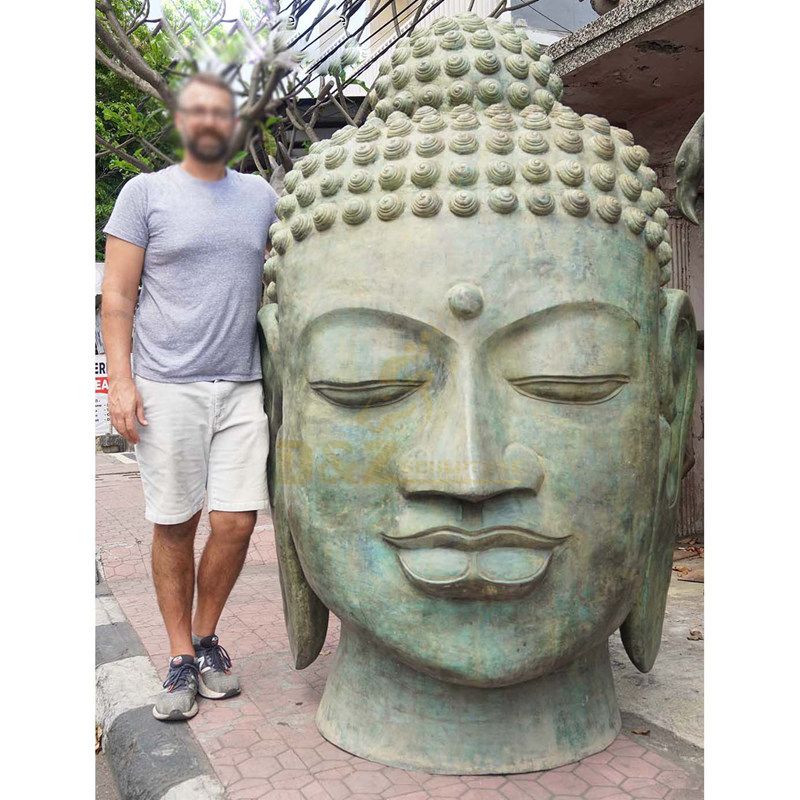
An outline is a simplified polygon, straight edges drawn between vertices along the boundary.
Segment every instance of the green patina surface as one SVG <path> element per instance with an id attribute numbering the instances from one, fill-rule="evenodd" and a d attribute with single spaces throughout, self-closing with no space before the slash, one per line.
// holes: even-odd
<path id="1" fill-rule="evenodd" d="M 699 191 L 704 175 L 704 114 L 702 114 L 695 123 L 679 149 L 675 161 L 675 169 L 677 180 L 676 202 L 681 213 L 692 222 L 699 224 L 697 204 Z"/>
<path id="2" fill-rule="evenodd" d="M 559 766 L 605 748 L 620 727 L 607 650 L 607 638 L 620 626 L 626 649 L 639 669 L 650 669 L 658 649 L 670 568 L 674 518 L 694 388 L 694 321 L 686 295 L 663 288 L 669 256 L 660 194 L 644 150 L 596 116 L 579 117 L 556 101 L 561 89 L 540 52 L 525 46 L 513 28 L 465 14 L 417 36 L 395 60 L 409 75 L 384 70 L 374 117 L 320 147 L 290 175 L 272 240 L 278 254 L 266 264 L 269 300 L 260 311 L 267 407 L 273 441 L 269 470 L 285 611 L 296 667 L 313 662 L 324 641 L 329 611 L 342 619 L 342 636 L 316 721 L 325 737 L 348 751 L 383 763 L 433 772 L 469 774 L 521 772 Z M 477 88 L 467 111 L 462 88 L 450 99 L 453 79 L 435 67 L 457 46 L 467 62 L 493 51 L 515 78 L 527 70 L 509 55 L 528 55 L 533 106 L 521 104 L 522 89 L 495 71 L 506 105 L 483 102 Z M 484 84 L 461 65 L 460 82 Z"/>

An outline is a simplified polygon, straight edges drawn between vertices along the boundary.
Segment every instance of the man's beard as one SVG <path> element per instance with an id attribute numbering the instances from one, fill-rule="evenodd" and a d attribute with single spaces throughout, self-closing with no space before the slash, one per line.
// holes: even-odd
<path id="1" fill-rule="evenodd" d="M 197 136 L 186 139 L 185 144 L 188 151 L 199 161 L 206 163 L 217 163 L 224 160 L 229 148 L 229 144 L 227 140 L 220 138 L 216 133 L 204 132 Z M 207 145 L 204 147 L 200 146 L 199 140 L 207 136 L 216 139 L 216 146 Z"/>

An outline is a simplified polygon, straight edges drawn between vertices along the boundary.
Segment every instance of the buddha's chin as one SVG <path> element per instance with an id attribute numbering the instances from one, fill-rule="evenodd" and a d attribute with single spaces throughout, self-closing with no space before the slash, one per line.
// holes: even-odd
<path id="1" fill-rule="evenodd" d="M 454 654 L 437 653 L 433 658 L 431 653 L 419 652 L 404 648 L 400 650 L 392 649 L 394 656 L 407 666 L 429 677 L 445 683 L 474 688 L 495 689 L 522 684 L 539 679 L 563 668 L 580 656 L 584 648 L 577 648 L 575 652 L 554 654 L 542 652 L 520 652 L 502 634 L 491 639 L 496 658 L 477 657 L 467 657 L 463 660 Z"/>

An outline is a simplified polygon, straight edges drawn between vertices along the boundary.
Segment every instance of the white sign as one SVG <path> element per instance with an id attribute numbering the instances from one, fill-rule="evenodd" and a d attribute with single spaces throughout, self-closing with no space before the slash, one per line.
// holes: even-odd
<path id="1" fill-rule="evenodd" d="M 112 433 L 108 405 L 108 377 L 106 355 L 95 355 L 95 435 L 98 436 Z"/>

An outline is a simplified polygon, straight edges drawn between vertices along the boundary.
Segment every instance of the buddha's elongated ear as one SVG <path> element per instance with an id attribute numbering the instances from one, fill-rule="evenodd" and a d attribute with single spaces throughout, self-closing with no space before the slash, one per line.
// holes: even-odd
<path id="1" fill-rule="evenodd" d="M 327 631 L 329 612 L 310 586 L 303 572 L 287 519 L 283 486 L 282 441 L 282 392 L 280 360 L 281 356 L 276 303 L 262 307 L 258 316 L 260 335 L 265 408 L 269 418 L 270 436 L 270 451 L 267 465 L 268 483 L 276 546 L 284 614 L 293 662 L 296 669 L 304 669 L 316 659 L 324 643 Z"/>
<path id="2" fill-rule="evenodd" d="M 695 320 L 688 296 L 682 290 L 666 289 L 666 304 L 661 313 L 660 326 L 660 429 L 659 490 L 652 531 L 646 553 L 642 581 L 631 609 L 620 630 L 624 646 L 631 660 L 640 671 L 647 672 L 652 668 L 659 650 L 667 596 L 671 575 L 674 534 L 686 442 L 689 432 L 695 396 L 696 336 Z"/>
<path id="3" fill-rule="evenodd" d="M 282 422 L 282 388 L 280 370 L 280 343 L 277 320 L 277 304 L 266 304 L 258 312 L 258 326 L 264 393 L 264 409 L 269 419 L 270 447 L 268 462 L 268 479 L 270 499 L 273 503 L 274 487 L 275 441 Z"/>

